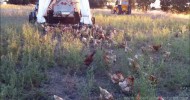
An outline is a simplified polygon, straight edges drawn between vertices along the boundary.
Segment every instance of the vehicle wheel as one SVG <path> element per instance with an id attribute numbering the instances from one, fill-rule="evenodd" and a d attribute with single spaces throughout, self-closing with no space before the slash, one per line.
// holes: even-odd
<path id="1" fill-rule="evenodd" d="M 80 23 L 80 16 L 78 12 L 74 12 L 74 23 Z"/>
<path id="2" fill-rule="evenodd" d="M 29 15 L 29 22 L 31 23 L 35 23 L 37 19 L 36 16 L 35 12 L 31 12 Z"/>
<path id="3" fill-rule="evenodd" d="M 53 10 L 49 10 L 48 12 L 47 10 L 47 16 L 44 18 L 46 18 L 46 22 L 52 24 L 54 23 L 53 16 Z"/>

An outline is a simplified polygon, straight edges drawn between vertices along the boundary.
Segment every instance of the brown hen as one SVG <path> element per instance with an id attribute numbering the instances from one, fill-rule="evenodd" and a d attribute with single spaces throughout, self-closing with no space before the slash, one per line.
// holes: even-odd
<path id="1" fill-rule="evenodd" d="M 133 90 L 134 82 L 134 77 L 133 76 L 129 76 L 126 78 L 125 79 L 123 82 L 119 82 L 119 85 L 123 92 L 129 92 Z"/>
<path id="2" fill-rule="evenodd" d="M 109 75 L 111 78 L 112 82 L 117 84 L 122 81 L 124 80 L 124 78 L 123 74 L 119 71 L 116 72 L 116 73 L 112 75 L 109 73 Z"/>
<path id="3" fill-rule="evenodd" d="M 128 58 L 129 62 L 129 65 L 132 67 L 133 71 L 138 71 L 140 69 L 140 65 L 138 64 L 137 59 L 133 58 L 135 59 Z"/>
<path id="4" fill-rule="evenodd" d="M 155 51 L 157 51 L 161 48 L 161 44 L 157 45 L 152 45 L 152 49 Z"/>
<path id="5" fill-rule="evenodd" d="M 94 52 L 89 55 L 89 57 L 88 55 L 84 61 L 84 64 L 88 66 L 92 63 L 94 54 L 97 52 L 95 51 L 93 51 Z"/>
<path id="6" fill-rule="evenodd" d="M 158 100 L 164 100 L 162 96 L 160 96 L 159 95 Z"/>
<path id="7" fill-rule="evenodd" d="M 151 82 L 151 84 L 157 84 L 157 80 L 158 81 L 156 77 L 154 75 L 150 75 L 148 78 Z"/>
<path id="8" fill-rule="evenodd" d="M 135 99 L 136 100 L 140 100 L 141 99 L 140 94 L 140 93 L 139 91 Z"/>

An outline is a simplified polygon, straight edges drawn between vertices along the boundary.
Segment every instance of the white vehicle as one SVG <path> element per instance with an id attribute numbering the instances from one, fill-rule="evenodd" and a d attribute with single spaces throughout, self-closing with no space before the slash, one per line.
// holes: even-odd
<path id="1" fill-rule="evenodd" d="M 160 9 L 161 8 L 160 1 L 161 0 L 156 0 L 155 2 L 150 4 L 151 9 Z"/>
<path id="2" fill-rule="evenodd" d="M 44 22 L 51 24 L 55 24 L 59 23 L 64 24 L 79 24 L 77 23 L 91 24 L 91 25 L 95 23 L 95 18 L 93 18 L 90 12 L 90 10 L 89 1 L 87 0 L 38 0 L 40 1 L 36 3 L 36 6 L 34 11 L 30 13 L 29 18 L 29 22 L 37 21 L 39 23 L 46 23 Z"/>
<path id="3" fill-rule="evenodd" d="M 0 4 L 7 4 L 8 0 L 0 0 Z"/>

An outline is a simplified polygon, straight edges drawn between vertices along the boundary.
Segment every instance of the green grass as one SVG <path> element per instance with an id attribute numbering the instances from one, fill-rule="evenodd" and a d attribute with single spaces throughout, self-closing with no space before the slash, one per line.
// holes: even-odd
<path id="1" fill-rule="evenodd" d="M 123 49 L 118 48 L 114 48 L 114 51 L 117 56 L 117 61 L 114 65 L 108 66 L 104 64 L 102 56 L 103 52 L 102 50 L 98 50 L 95 56 L 94 62 L 92 63 L 91 68 L 83 72 L 86 76 L 79 76 L 87 79 L 77 85 L 80 98 L 86 99 L 93 98 L 93 95 L 92 91 L 95 91 L 96 96 L 99 93 L 98 86 L 103 86 L 113 93 L 113 91 L 118 92 L 119 88 L 113 85 L 110 81 L 108 77 L 105 77 L 105 73 L 109 70 L 122 70 L 125 76 L 132 75 L 136 76 L 135 83 L 134 96 L 128 97 L 124 95 L 118 96 L 114 94 L 117 100 L 121 100 L 135 97 L 135 96 L 139 90 L 144 100 L 149 100 L 157 97 L 157 89 L 163 90 L 166 92 L 176 91 L 182 93 L 174 96 L 182 97 L 186 97 L 190 96 L 183 88 L 190 88 L 190 66 L 189 68 L 190 60 L 190 52 L 189 27 L 188 21 L 181 19 L 162 18 L 154 19 L 148 16 L 133 16 L 135 15 L 128 16 L 126 15 L 122 16 L 96 14 L 96 23 L 105 29 L 109 24 L 117 29 L 118 34 L 114 39 L 117 43 L 121 43 L 128 36 L 132 38 L 132 41 L 128 42 L 129 46 L 133 51 L 126 54 Z M 78 39 L 74 39 L 71 33 L 64 34 L 63 35 L 59 29 L 55 32 L 50 32 L 44 36 L 42 36 L 42 30 L 37 26 L 29 24 L 27 19 L 29 11 L 31 11 L 31 7 L 21 7 L 21 9 L 17 9 L 18 6 L 11 7 L 1 6 L 1 39 L 0 54 L 1 58 L 0 67 L 0 99 L 4 100 L 9 99 L 19 100 L 23 99 L 48 99 L 49 97 L 44 91 L 39 88 L 49 79 L 45 74 L 49 68 L 60 66 L 64 70 L 64 74 L 72 72 L 76 73 L 81 71 L 80 69 L 84 67 L 83 60 L 88 53 L 88 49 L 84 48 L 84 44 Z M 138 61 L 141 67 L 139 74 L 132 72 L 127 59 L 134 57 L 135 54 L 140 54 L 142 55 Z M 159 52 L 155 53 L 141 54 L 141 52 L 140 47 L 146 45 L 150 45 L 152 44 L 162 44 L 162 48 Z M 150 83 L 141 72 L 155 75 L 159 81 L 156 86 L 150 84 Z M 170 57 L 165 61 L 162 55 L 162 51 L 170 51 L 171 53 Z M 174 38 L 174 34 L 179 31 L 183 32 L 178 38 Z M 52 37 L 58 37 L 61 36 L 61 43 L 56 39 L 52 39 Z M 11 9 L 14 9 L 13 13 L 5 12 Z M 149 57 L 157 59 L 152 62 Z M 168 45 L 169 42 L 172 45 Z"/>

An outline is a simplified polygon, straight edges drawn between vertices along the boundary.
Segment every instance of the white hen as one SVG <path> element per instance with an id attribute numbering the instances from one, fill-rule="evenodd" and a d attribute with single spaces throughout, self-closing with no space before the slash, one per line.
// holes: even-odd
<path id="1" fill-rule="evenodd" d="M 100 87 L 99 86 L 100 92 L 100 99 L 103 100 L 114 100 L 113 95 L 107 91 L 107 90 Z"/>
<path id="2" fill-rule="evenodd" d="M 56 95 L 54 95 L 54 100 L 64 100 L 64 99 Z"/>

